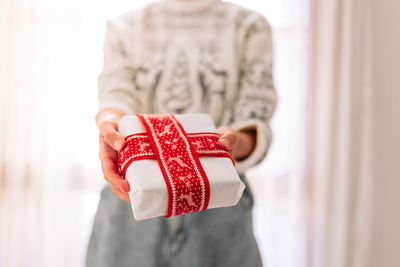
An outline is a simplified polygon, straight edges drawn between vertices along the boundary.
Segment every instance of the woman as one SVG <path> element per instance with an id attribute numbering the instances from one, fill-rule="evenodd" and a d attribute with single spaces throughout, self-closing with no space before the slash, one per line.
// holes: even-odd
<path id="1" fill-rule="evenodd" d="M 102 193 L 87 253 L 87 266 L 191 266 L 262 266 L 252 227 L 252 196 L 248 186 L 237 206 L 207 210 L 166 219 L 162 217 L 136 222 L 132 217 L 128 194 L 130 189 L 128 182 L 118 175 L 116 167 L 116 152 L 124 143 L 124 138 L 117 132 L 117 122 L 124 114 L 147 113 L 209 113 L 219 128 L 220 137 L 219 144 L 227 148 L 237 162 L 237 168 L 245 184 L 244 171 L 262 160 L 267 152 L 271 139 L 269 124 L 276 102 L 272 76 L 272 44 L 270 27 L 262 15 L 236 5 L 216 0 L 165 0 L 151 4 L 136 12 L 129 12 L 108 23 L 105 44 L 104 68 L 99 77 L 99 98 L 100 108 L 96 120 L 100 133 L 100 156 L 104 177 L 109 183 Z"/>

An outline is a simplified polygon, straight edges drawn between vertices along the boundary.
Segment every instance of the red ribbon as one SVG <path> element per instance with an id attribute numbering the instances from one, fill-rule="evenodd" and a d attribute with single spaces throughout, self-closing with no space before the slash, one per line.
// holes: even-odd
<path id="1" fill-rule="evenodd" d="M 166 217 L 174 216 L 178 215 L 207 209 L 210 195 L 210 188 L 208 179 L 200 162 L 199 156 L 228 157 L 233 161 L 228 152 L 220 147 L 218 144 L 219 135 L 215 133 L 203 133 L 187 134 L 182 126 L 176 118 L 172 115 L 137 115 L 146 129 L 146 133 L 133 134 L 126 137 L 126 145 L 119 151 L 118 162 L 120 172 L 125 176 L 126 170 L 133 161 L 144 159 L 157 159 L 167 187 L 168 193 L 168 208 Z"/>

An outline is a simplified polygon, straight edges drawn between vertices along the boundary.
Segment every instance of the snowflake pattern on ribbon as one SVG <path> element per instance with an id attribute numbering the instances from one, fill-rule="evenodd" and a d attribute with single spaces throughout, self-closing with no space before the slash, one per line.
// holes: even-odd
<path id="1" fill-rule="evenodd" d="M 133 161 L 143 159 L 156 159 L 159 165 L 167 187 L 168 193 L 168 209 L 166 217 L 174 216 L 207 209 L 210 193 L 210 187 L 208 179 L 200 163 L 199 156 L 228 157 L 234 162 L 229 153 L 218 145 L 219 136 L 215 133 L 195 133 L 187 134 L 182 126 L 176 118 L 172 115 L 143 115 L 137 114 L 146 129 L 146 133 L 134 134 L 126 137 L 126 145 L 119 151 L 118 162 L 120 172 L 125 175 L 126 170 Z"/>
<path id="2" fill-rule="evenodd" d="M 119 151 L 118 160 L 119 171 L 122 176 L 125 176 L 126 170 L 133 161 L 144 159 L 152 159 L 156 160 L 156 156 L 151 146 L 147 133 L 138 133 L 126 136 L 125 138 L 126 142 L 123 148 Z M 205 156 L 230 158 L 234 165 L 236 164 L 227 151 L 218 145 L 219 136 L 217 133 L 207 132 L 200 132 L 198 133 L 186 133 L 190 141 L 193 145 L 198 156 L 200 157 Z M 171 141 L 167 140 L 164 142 L 173 149 L 177 149 L 177 145 Z"/>

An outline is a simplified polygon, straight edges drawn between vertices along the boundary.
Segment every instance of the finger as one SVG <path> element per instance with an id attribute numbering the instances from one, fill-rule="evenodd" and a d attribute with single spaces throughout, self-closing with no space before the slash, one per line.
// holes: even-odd
<path id="1" fill-rule="evenodd" d="M 125 142 L 125 140 L 123 136 L 118 132 L 116 126 L 117 128 L 116 123 L 112 122 L 104 122 L 100 130 L 101 135 L 106 143 L 115 150 L 118 151 L 121 149 Z"/>
<path id="2" fill-rule="evenodd" d="M 121 190 L 121 191 L 125 192 L 129 192 L 130 188 L 129 183 L 118 174 L 117 166 L 116 165 L 117 153 L 104 142 L 105 141 L 100 140 L 100 157 L 101 165 L 103 173 L 104 176 L 107 181 Z"/>
<path id="3" fill-rule="evenodd" d="M 118 173 L 115 164 L 112 160 L 104 158 L 101 161 L 101 163 L 103 174 L 105 178 L 109 183 L 117 188 L 122 191 L 126 193 L 130 191 L 130 187 L 128 181 L 122 178 Z"/>
<path id="4" fill-rule="evenodd" d="M 104 158 L 108 158 L 114 161 L 115 162 L 117 162 L 118 153 L 111 147 L 107 144 L 102 136 L 100 136 L 99 139 L 99 145 L 100 149 L 99 150 L 99 154 L 100 160 Z"/>
<path id="5" fill-rule="evenodd" d="M 233 130 L 226 126 L 222 126 L 217 129 L 217 133 L 221 136 L 227 133 L 232 131 Z"/>
<path id="6" fill-rule="evenodd" d="M 233 150 L 235 146 L 237 141 L 237 137 L 235 133 L 232 131 L 227 133 L 226 133 L 221 136 L 218 141 L 218 144 L 223 147 L 227 149 L 229 151 Z"/>
<path id="7" fill-rule="evenodd" d="M 218 141 L 218 144 L 228 150 L 232 150 L 237 140 L 236 135 L 236 131 L 226 126 L 222 126 L 217 129 L 217 133 L 221 136 L 220 137 Z"/>
<path id="8" fill-rule="evenodd" d="M 111 187 L 113 194 L 122 200 L 127 202 L 130 203 L 130 198 L 128 194 L 129 193 L 126 193 L 122 192 L 115 187 L 113 186 L 111 186 Z"/>

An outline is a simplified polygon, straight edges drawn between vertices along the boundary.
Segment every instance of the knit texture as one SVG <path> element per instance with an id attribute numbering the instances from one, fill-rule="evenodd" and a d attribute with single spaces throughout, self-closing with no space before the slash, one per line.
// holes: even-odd
<path id="1" fill-rule="evenodd" d="M 140 10 L 129 12 L 115 19 L 108 21 L 104 47 L 104 67 L 98 78 L 100 110 L 107 108 L 116 109 L 127 115 L 138 113 L 209 113 L 217 126 L 225 125 L 237 129 L 255 129 L 257 133 L 256 146 L 252 153 L 245 159 L 237 162 L 236 167 L 241 174 L 248 168 L 260 162 L 267 153 L 271 138 L 269 122 L 276 105 L 276 95 L 273 84 L 272 71 L 273 58 L 271 29 L 264 17 L 258 13 L 233 4 L 215 0 L 195 0 L 189 1 L 167 0 L 151 4 Z"/>

